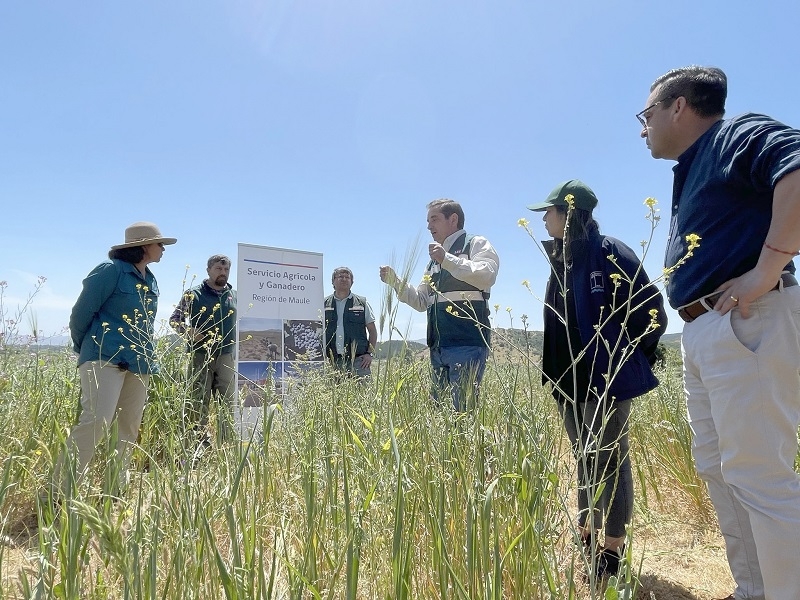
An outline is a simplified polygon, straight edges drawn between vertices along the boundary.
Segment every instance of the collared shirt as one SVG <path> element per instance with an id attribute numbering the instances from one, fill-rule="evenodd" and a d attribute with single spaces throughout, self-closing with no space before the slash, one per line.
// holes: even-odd
<path id="1" fill-rule="evenodd" d="M 333 298 L 336 303 L 337 325 L 335 338 L 336 350 L 337 355 L 345 355 L 345 340 L 344 323 L 345 303 L 353 296 L 352 291 L 348 296 L 342 299 L 337 298 L 334 293 Z M 375 321 L 371 308 L 368 303 L 365 303 L 365 326 Z"/>
<path id="2" fill-rule="evenodd" d="M 499 268 L 499 256 L 487 239 L 477 235 L 472 238 L 469 258 L 455 256 L 449 253 L 453 244 L 466 230 L 460 229 L 447 237 L 442 245 L 446 251 L 445 257 L 440 266 L 434 262 L 433 270 L 444 269 L 457 279 L 483 291 L 488 292 L 496 280 Z M 418 311 L 423 312 L 434 303 L 435 297 L 426 279 L 417 287 L 407 283 L 404 285 L 399 279 L 395 286 L 399 300 Z"/>
<path id="3" fill-rule="evenodd" d="M 671 305 L 676 309 L 714 291 L 721 284 L 754 268 L 757 262 L 770 225 L 774 187 L 783 176 L 800 168 L 800 132 L 764 115 L 748 113 L 715 124 L 679 157 L 675 167 L 670 229 L 665 258 L 665 267 L 669 268 L 679 263 L 687 254 L 688 244 L 686 236 L 692 234 L 699 236 L 699 245 L 685 262 L 669 274 L 666 290 Z M 794 265 L 790 261 L 786 268 L 794 273 Z"/>

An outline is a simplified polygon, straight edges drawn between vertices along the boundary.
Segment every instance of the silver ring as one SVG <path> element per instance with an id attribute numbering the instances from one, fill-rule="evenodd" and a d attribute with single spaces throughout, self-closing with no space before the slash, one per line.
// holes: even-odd
<path id="1" fill-rule="evenodd" d="M 736 303 L 740 302 L 738 298 L 731 295 L 730 298 L 730 299 Z"/>

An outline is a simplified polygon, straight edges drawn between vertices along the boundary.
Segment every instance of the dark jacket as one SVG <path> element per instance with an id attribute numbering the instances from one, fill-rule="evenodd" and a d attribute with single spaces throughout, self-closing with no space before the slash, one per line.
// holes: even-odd
<path id="1" fill-rule="evenodd" d="M 343 318 L 345 355 L 351 355 L 350 359 L 366 354 L 369 350 L 369 344 L 366 329 L 366 298 L 353 294 L 345 301 Z M 337 303 L 332 294 L 325 299 L 325 354 L 330 358 L 336 355 L 336 333 L 338 320 Z"/>
<path id="2" fill-rule="evenodd" d="M 490 294 L 455 277 L 431 261 L 425 272 L 430 274 L 432 287 L 436 290 L 436 300 L 427 308 L 427 344 L 430 348 L 464 346 L 490 346 L 491 334 L 488 303 Z M 449 251 L 453 255 L 470 259 L 471 242 L 474 236 L 464 233 L 454 241 Z"/>
<path id="3" fill-rule="evenodd" d="M 556 365 L 559 350 L 563 358 L 567 335 L 564 323 L 553 308 L 564 291 L 559 281 L 566 271 L 566 302 L 574 308 L 565 312 L 576 321 L 574 330 L 579 340 L 580 348 L 573 348 L 573 357 L 583 350 L 579 365 L 589 382 L 590 390 L 578 389 L 574 398 L 579 401 L 587 397 L 620 400 L 632 399 L 656 388 L 658 381 L 652 370 L 660 337 L 666 331 L 667 319 L 661 293 L 649 280 L 637 255 L 623 242 L 595 231 L 585 240 L 572 242 L 568 268 L 550 258 L 553 268 L 546 291 L 544 317 L 543 384 L 557 380 L 563 375 L 563 364 Z M 554 241 L 542 243 L 550 257 Z"/>
<path id="4" fill-rule="evenodd" d="M 233 353 L 236 342 L 236 293 L 228 283 L 223 290 L 219 291 L 209 286 L 206 279 L 200 284 L 186 291 L 170 318 L 170 325 L 177 332 L 183 334 L 186 330 L 186 321 L 196 331 L 204 335 L 196 340 L 190 338 L 186 348 L 190 352 L 202 352 L 214 356 Z"/>

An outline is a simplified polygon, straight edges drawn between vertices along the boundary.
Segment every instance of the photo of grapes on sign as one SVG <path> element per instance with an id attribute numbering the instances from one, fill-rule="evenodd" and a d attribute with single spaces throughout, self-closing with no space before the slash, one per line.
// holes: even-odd
<path id="1" fill-rule="evenodd" d="M 284 356 L 286 360 L 295 361 L 323 361 L 322 332 L 322 325 L 321 321 L 303 320 L 286 320 L 284 324 Z"/>

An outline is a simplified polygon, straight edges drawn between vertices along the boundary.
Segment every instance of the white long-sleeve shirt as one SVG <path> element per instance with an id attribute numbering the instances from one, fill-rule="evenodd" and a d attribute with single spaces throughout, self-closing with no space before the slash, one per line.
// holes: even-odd
<path id="1" fill-rule="evenodd" d="M 440 266 L 434 261 L 430 269 L 426 269 L 422 282 L 416 287 L 398 279 L 393 286 L 400 301 L 421 312 L 426 311 L 435 301 L 435 293 L 429 283 L 429 278 L 441 269 L 448 271 L 452 276 L 487 293 L 496 280 L 499 269 L 499 256 L 488 240 L 481 236 L 474 236 L 469 247 L 471 254 L 468 258 L 464 256 L 455 256 L 449 252 L 453 244 L 466 230 L 460 229 L 446 238 L 442 245 L 445 249 L 446 253 Z"/>

